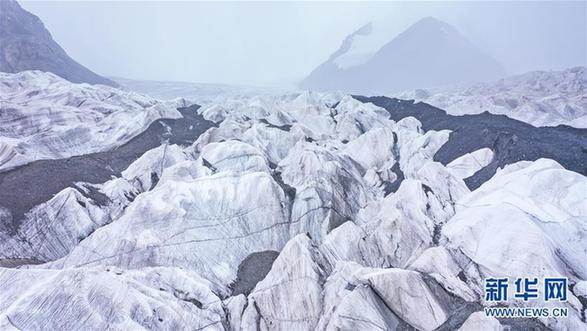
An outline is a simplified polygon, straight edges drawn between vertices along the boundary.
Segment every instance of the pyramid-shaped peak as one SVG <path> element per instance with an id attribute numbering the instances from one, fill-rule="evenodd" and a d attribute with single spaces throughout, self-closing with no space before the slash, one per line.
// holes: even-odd
<path id="1" fill-rule="evenodd" d="M 318 67 L 302 82 L 301 86 L 306 89 L 329 91 L 339 90 L 354 93 L 373 94 L 378 93 L 382 94 L 410 89 L 434 87 L 455 84 L 492 80 L 503 77 L 504 71 L 500 64 L 470 41 L 453 26 L 434 17 L 423 17 L 393 38 L 385 40 L 375 27 L 370 35 L 361 35 L 356 31 L 345 39 L 340 49 L 333 53 L 329 60 Z"/>
<path id="2" fill-rule="evenodd" d="M 453 33 L 458 34 L 458 31 L 451 25 L 434 17 L 426 17 L 421 19 L 409 27 L 404 33 L 412 32 L 417 31 L 421 31 L 425 33 L 429 33 L 437 31 L 447 33 Z"/>

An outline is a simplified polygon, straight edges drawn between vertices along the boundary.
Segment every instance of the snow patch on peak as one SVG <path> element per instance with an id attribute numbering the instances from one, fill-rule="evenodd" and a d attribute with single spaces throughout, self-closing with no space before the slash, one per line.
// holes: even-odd
<path id="1" fill-rule="evenodd" d="M 381 30 L 379 26 L 374 29 L 374 25 L 371 21 L 350 35 L 344 40 L 341 48 L 333 60 L 333 63 L 337 65 L 340 69 L 346 69 L 366 63 L 377 50 L 382 46 L 385 41 L 380 34 L 381 34 Z"/>
<path id="2" fill-rule="evenodd" d="M 343 70 L 349 69 L 367 63 L 372 57 L 376 53 L 398 33 L 392 28 L 388 22 L 377 21 L 370 22 L 360 28 L 345 38 L 341 47 L 337 53 L 333 54 L 332 62 L 339 68 Z M 403 34 L 413 33 L 415 31 L 419 33 L 433 33 L 437 30 L 446 35 L 454 33 L 458 33 L 454 27 L 433 17 L 425 17 L 410 26 Z"/>

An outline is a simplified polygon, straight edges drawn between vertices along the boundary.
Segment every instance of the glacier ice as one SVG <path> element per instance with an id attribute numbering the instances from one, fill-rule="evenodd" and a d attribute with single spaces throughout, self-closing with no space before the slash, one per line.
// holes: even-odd
<path id="1" fill-rule="evenodd" d="M 546 158 L 508 163 L 472 190 L 463 178 L 484 169 L 495 156 L 490 149 L 462 151 L 455 161 L 446 165 L 435 158 L 451 138 L 451 130 L 431 130 L 414 117 L 393 120 L 390 111 L 350 96 L 307 92 L 297 95 L 229 99 L 197 109 L 204 117 L 217 123 L 189 145 L 166 142 L 144 153 L 119 174 L 102 183 L 82 183 L 64 189 L 34 208 L 16 234 L 0 228 L 0 329 L 197 329 L 218 330 L 460 329 L 464 330 L 495 329 L 524 324 L 562 330 L 585 328 L 584 311 L 587 247 L 586 177 Z M 569 292 L 569 318 L 551 317 L 529 322 L 491 319 L 483 316 L 483 278 L 528 276 L 558 275 L 568 277 L 573 290 Z"/>

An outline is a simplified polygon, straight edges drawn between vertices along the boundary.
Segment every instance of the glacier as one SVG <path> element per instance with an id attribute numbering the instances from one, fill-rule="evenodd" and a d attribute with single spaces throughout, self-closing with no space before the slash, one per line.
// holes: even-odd
<path id="1" fill-rule="evenodd" d="M 94 121 L 81 121 L 79 116 L 106 109 L 124 119 L 142 116 L 139 122 L 113 121 L 108 125 L 119 125 L 113 132 L 127 132 L 123 125 L 133 126 L 127 144 L 132 144 L 151 124 L 166 118 L 170 133 L 119 169 L 95 180 L 77 178 L 24 213 L 21 223 L 0 227 L 0 329 L 23 329 L 292 330 L 423 330 L 536 329 L 585 330 L 587 262 L 587 171 L 585 165 L 586 131 L 569 128 L 537 128 L 502 116 L 488 115 L 452 116 L 436 108 L 411 101 L 312 92 L 228 98 L 194 108 L 186 99 L 165 102 L 107 87 L 73 84 L 57 89 L 55 85 L 67 84 L 50 74 L 31 72 L 23 74 L 1 74 L 0 81 L 24 80 L 19 84 L 46 84 L 39 91 L 66 100 L 88 94 L 85 104 L 65 103 L 77 116 L 61 118 L 58 112 L 39 113 L 26 123 L 33 132 L 50 120 L 62 121 L 67 128 L 86 126 L 90 132 L 100 132 L 102 117 L 97 115 Z M 558 304 L 569 309 L 568 318 L 500 319 L 485 317 L 482 308 L 494 305 L 483 300 L 483 279 L 490 277 L 524 277 L 530 275 L 538 277 L 556 275 L 569 278 L 568 301 Z M 104 153 L 122 148 L 110 134 L 98 135 L 79 150 L 57 144 L 49 161 L 67 160 L 71 153 L 90 153 L 95 145 Z M 33 140 L 28 151 L 45 150 L 46 140 Z M 21 168 L 48 161 L 29 157 Z M 18 110 L 26 101 L 13 97 L 12 102 Z"/>
<path id="2" fill-rule="evenodd" d="M 448 86 L 404 91 L 393 95 L 402 99 L 413 99 L 427 103 L 443 109 L 452 115 L 477 114 L 484 112 L 489 112 L 493 114 L 501 114 L 539 127 L 565 125 L 580 128 L 587 128 L 587 69 L 583 67 L 575 67 L 560 71 L 537 71 L 506 77 L 500 80 L 473 84 Z"/>
<path id="3" fill-rule="evenodd" d="M 183 100 L 164 102 L 133 92 L 125 92 L 112 87 L 72 83 L 56 75 L 39 71 L 26 71 L 15 74 L 0 73 L 0 105 L 0 172 L 37 160 L 62 158 L 112 149 L 122 145 L 146 129 L 151 123 L 160 118 L 177 118 L 182 117 L 176 108 L 185 105 Z"/>

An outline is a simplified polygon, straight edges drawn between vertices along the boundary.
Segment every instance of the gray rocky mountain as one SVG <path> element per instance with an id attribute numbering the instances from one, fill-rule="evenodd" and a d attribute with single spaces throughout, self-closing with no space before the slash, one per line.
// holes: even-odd
<path id="1" fill-rule="evenodd" d="M 118 84 L 91 71 L 72 59 L 61 46 L 57 44 L 40 19 L 31 13 L 25 10 L 15 0 L 1 0 L 0 5 L 0 72 L 16 73 L 27 70 L 39 70 L 56 74 L 72 82 L 79 83 L 102 84 L 116 87 Z"/>
<path id="2" fill-rule="evenodd" d="M 376 26 L 366 25 L 346 38 L 339 49 L 325 62 L 312 71 L 300 84 L 301 88 L 320 91 L 339 90 L 352 93 L 371 94 L 384 94 L 408 89 L 439 86 L 449 84 L 489 80 L 499 78 L 505 74 L 500 64 L 485 54 L 450 25 L 429 16 L 417 22 L 383 46 L 371 52 L 367 46 L 374 45 L 372 39 L 380 38 L 380 31 Z"/>

